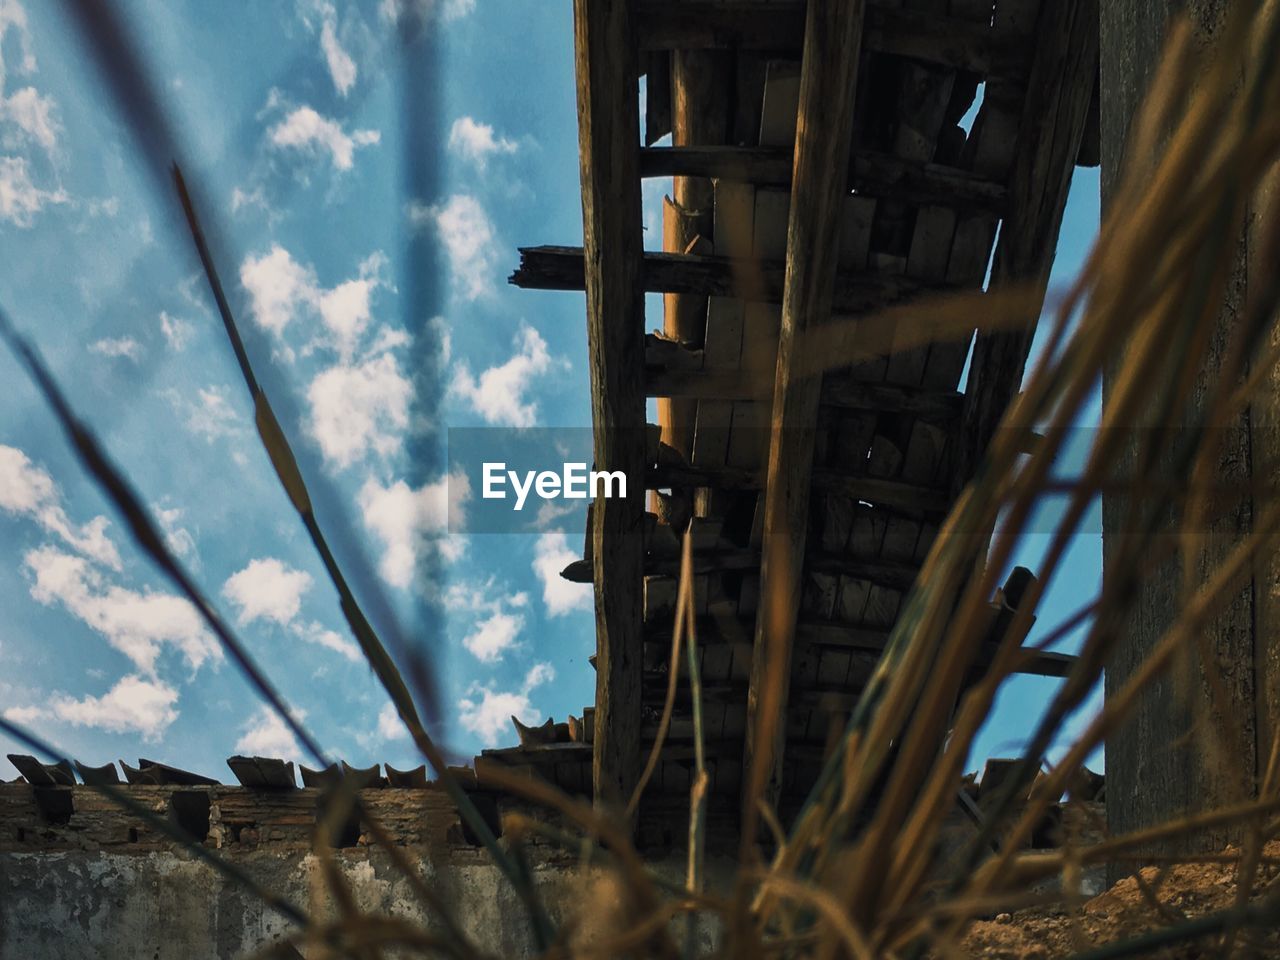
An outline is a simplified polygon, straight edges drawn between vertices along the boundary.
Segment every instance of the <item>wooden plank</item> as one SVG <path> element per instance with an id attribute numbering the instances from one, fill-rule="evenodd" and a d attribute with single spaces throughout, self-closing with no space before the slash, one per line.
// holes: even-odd
<path id="1" fill-rule="evenodd" d="M 575 62 L 579 131 L 589 361 L 591 375 L 594 460 L 599 470 L 620 470 L 633 477 L 643 473 L 645 444 L 638 442 L 645 425 L 642 224 L 638 163 L 639 133 L 637 73 L 629 3 L 624 0 L 574 0 Z M 643 584 L 642 491 L 631 491 L 629 497 L 598 500 L 593 511 L 593 555 L 597 643 L 596 712 L 593 751 L 593 793 L 597 803 L 625 804 L 639 773 Z"/>
<path id="2" fill-rule="evenodd" d="M 864 14 L 862 0 L 811 0 L 807 3 L 795 159 L 787 239 L 787 264 L 764 504 L 760 602 L 755 631 L 744 764 L 747 775 L 743 820 L 743 849 L 754 843 L 759 799 L 775 804 L 781 793 L 785 728 L 776 721 L 785 711 L 809 520 L 808 502 L 821 377 L 802 377 L 793 369 L 798 341 L 811 326 L 823 322 L 832 313 L 838 263 L 845 162 L 849 156 Z"/>
<path id="3" fill-rule="evenodd" d="M 810 472 L 809 479 L 813 490 L 841 495 L 851 499 L 915 513 L 945 513 L 950 504 L 950 493 L 945 488 L 914 483 L 900 479 L 869 476 L 851 475 L 840 471 L 815 469 Z M 706 487 L 732 491 L 748 491 L 762 489 L 760 471 L 727 466 L 718 469 L 690 467 L 677 464 L 662 464 L 644 473 L 646 489 L 662 490 L 685 487 L 694 488 Z"/>
<path id="4" fill-rule="evenodd" d="M 848 187 L 867 197 L 894 199 L 913 204 L 935 204 L 955 210 L 970 210 L 1002 215 L 1008 192 L 1004 184 L 952 166 L 908 161 L 880 151 L 856 150 L 852 155 Z M 791 150 L 767 146 L 754 147 L 720 146 L 716 147 L 649 147 L 641 151 L 641 175 L 648 178 L 664 178 L 674 176 L 702 176 L 748 182 L 760 186 L 789 186 L 791 176 Z"/>
<path id="5" fill-rule="evenodd" d="M 646 80 L 645 129 L 645 146 L 651 146 L 672 131 L 671 51 L 651 51 L 644 54 L 642 58 Z"/>
<path id="6" fill-rule="evenodd" d="M 993 268 L 992 285 L 1030 284 L 1038 291 L 1036 315 L 1048 282 L 1075 163 L 1081 145 L 1098 64 L 1098 0 L 1064 0 L 1060 3 L 1045 3 L 1037 27 L 1035 56 L 1010 185 L 1010 214 L 1001 231 Z M 1018 392 L 1038 317 L 1034 314 L 1019 329 L 978 333 L 965 395 L 965 408 L 958 445 L 957 486 L 967 482 L 987 447 L 1004 412 Z"/>
<path id="7" fill-rule="evenodd" d="M 639 44 L 642 49 L 733 49 L 794 55 L 802 49 L 805 3 L 800 0 L 640 0 L 635 4 Z M 867 5 L 863 38 L 866 49 L 987 75 L 1025 77 L 1029 68 L 1026 37 L 996 32 L 981 23 L 945 16 L 892 8 L 886 1 Z"/>
<path id="8" fill-rule="evenodd" d="M 748 259 L 646 252 L 643 257 L 640 281 L 644 292 L 700 294 L 743 298 L 766 303 L 781 303 L 786 266 L 782 261 L 758 262 Z M 521 264 L 508 281 L 524 289 L 565 290 L 583 290 L 585 281 L 583 252 L 581 247 L 542 246 L 520 249 Z M 927 285 L 903 276 L 865 272 L 836 276 L 833 311 L 839 314 L 853 314 L 889 305 L 895 302 L 945 285 Z M 749 281 L 752 289 L 745 291 L 741 287 Z"/>

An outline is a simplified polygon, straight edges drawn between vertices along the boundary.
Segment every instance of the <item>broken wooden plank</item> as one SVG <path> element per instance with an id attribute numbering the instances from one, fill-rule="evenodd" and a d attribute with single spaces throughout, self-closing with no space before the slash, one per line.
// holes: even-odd
<path id="1" fill-rule="evenodd" d="M 768 303 L 781 303 L 787 264 L 781 261 L 760 262 L 747 259 L 648 252 L 644 254 L 638 279 L 643 292 L 704 294 L 708 296 L 738 297 Z M 585 264 L 582 248 L 561 246 L 520 247 L 520 265 L 508 281 L 524 289 L 563 290 L 585 290 Z M 838 275 L 835 280 L 833 311 L 839 314 L 853 314 L 887 306 L 899 300 L 931 290 L 945 289 L 945 285 L 927 285 L 903 276 L 867 272 Z M 749 297 L 741 288 L 744 276 L 751 279 L 752 287 Z"/>
<path id="2" fill-rule="evenodd" d="M 835 299 L 844 179 L 843 166 L 849 156 L 865 4 L 859 0 L 809 0 L 806 9 L 796 146 L 787 236 L 787 261 L 765 490 L 759 609 L 756 622 L 743 764 L 747 774 L 743 816 L 743 850 L 754 844 L 759 800 L 775 805 L 781 793 L 785 727 L 779 720 L 785 711 L 809 519 L 808 502 L 821 377 L 802 375 L 796 367 L 798 343 L 808 329 L 830 317 Z"/>
<path id="3" fill-rule="evenodd" d="M 575 55 L 584 246 L 578 260 L 587 302 L 588 347 L 592 392 L 593 449 L 596 468 L 639 477 L 644 467 L 644 445 L 638 442 L 645 424 L 642 226 L 638 153 L 640 143 L 636 57 L 628 0 L 574 0 Z M 642 490 L 623 498 L 599 499 L 593 511 L 593 555 L 597 636 L 596 717 L 593 750 L 593 792 L 597 803 L 625 804 L 638 776 L 641 711 L 643 512 Z"/>

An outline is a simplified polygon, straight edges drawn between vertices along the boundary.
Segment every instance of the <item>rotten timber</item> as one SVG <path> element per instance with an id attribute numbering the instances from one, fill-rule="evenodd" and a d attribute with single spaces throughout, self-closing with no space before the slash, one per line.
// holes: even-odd
<path id="1" fill-rule="evenodd" d="M 593 448 L 597 468 L 637 476 L 643 472 L 644 444 L 638 442 L 645 425 L 643 380 L 644 344 L 637 67 L 628 0 L 574 0 L 575 54 L 584 239 L 583 278 L 587 307 L 588 346 L 592 391 Z M 596 712 L 592 778 L 595 801 L 626 804 L 638 774 L 641 710 L 643 507 L 639 493 L 624 498 L 599 500 L 592 511 L 597 651 Z"/>
<path id="2" fill-rule="evenodd" d="M 753 298 L 765 303 L 782 303 L 786 266 L 785 261 L 647 252 L 642 255 L 638 280 L 643 292 L 682 293 L 722 297 L 741 296 L 742 287 L 749 284 L 753 291 Z M 585 289 L 586 263 L 582 248 L 565 246 L 520 247 L 520 265 L 509 279 L 510 283 L 525 289 L 576 291 Z M 836 276 L 832 310 L 837 313 L 857 313 L 884 306 L 931 289 L 942 289 L 942 285 L 931 287 L 900 275 L 864 273 L 846 274 Z"/>
<path id="3" fill-rule="evenodd" d="M 808 0 L 806 14 L 794 166 L 787 235 L 787 259 L 765 491 L 759 610 L 756 623 L 743 764 L 747 774 L 743 816 L 743 849 L 754 842 L 760 799 L 775 805 L 780 793 L 786 726 L 780 719 L 785 711 L 807 533 L 810 480 L 821 378 L 799 375 L 798 347 L 807 329 L 823 321 L 832 313 L 838 266 L 841 201 L 845 186 L 843 170 L 850 154 L 856 86 L 863 30 L 864 4 L 861 0 Z"/>

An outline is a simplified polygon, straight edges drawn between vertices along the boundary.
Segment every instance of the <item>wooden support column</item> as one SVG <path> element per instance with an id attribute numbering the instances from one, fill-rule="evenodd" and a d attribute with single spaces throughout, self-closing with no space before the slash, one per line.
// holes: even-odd
<path id="1" fill-rule="evenodd" d="M 1008 194 L 1009 214 L 1002 227 L 994 261 L 991 286 L 1029 284 L 1037 290 L 1036 311 L 1021 328 L 996 332 L 978 332 L 966 391 L 956 475 L 958 487 L 970 480 L 1007 408 L 1019 390 L 1054 257 L 1075 163 L 1080 151 L 1098 69 L 1099 0 L 1064 0 L 1043 3 L 1036 31 L 1036 46 Z"/>
<path id="2" fill-rule="evenodd" d="M 798 375 L 803 336 L 809 328 L 826 320 L 831 312 L 840 246 L 840 215 L 844 207 L 864 9 L 864 0 L 810 0 L 807 6 L 785 276 L 766 482 L 760 590 L 749 691 L 744 769 L 748 772 L 742 835 L 744 850 L 755 841 L 758 798 L 775 804 L 780 791 L 787 700 L 808 520 L 808 505 L 821 377 Z"/>
<path id="3" fill-rule="evenodd" d="M 672 139 L 677 147 L 723 145 L 727 135 L 733 62 L 728 51 L 692 51 L 672 50 Z M 702 249 L 711 250 L 714 195 L 712 181 L 707 177 L 678 175 L 673 180 L 673 198 L 664 203 L 664 250 L 681 255 L 700 237 Z M 664 296 L 664 331 L 672 338 L 701 347 L 706 329 L 707 297 L 684 293 L 671 293 Z M 688 459 L 692 452 L 697 404 L 689 400 L 667 399 L 658 402 L 658 415 L 663 440 Z"/>
<path id="4" fill-rule="evenodd" d="M 627 0 L 574 0 L 575 55 L 583 212 L 585 279 L 595 462 L 598 469 L 623 471 L 628 479 L 627 498 L 599 500 L 591 511 L 597 641 L 597 677 L 593 775 L 595 801 L 625 804 L 638 777 L 641 706 L 643 553 L 644 395 L 644 334 L 637 66 Z"/>

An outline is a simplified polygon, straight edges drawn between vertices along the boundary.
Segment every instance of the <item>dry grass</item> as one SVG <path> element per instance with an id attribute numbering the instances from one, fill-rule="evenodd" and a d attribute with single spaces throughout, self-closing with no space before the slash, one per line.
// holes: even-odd
<path id="1" fill-rule="evenodd" d="M 1163 930 L 1089 954 L 1122 957 L 1195 937 L 1214 937 L 1223 951 L 1250 949 L 1239 928 L 1280 920 L 1280 896 L 1264 877 L 1263 846 L 1280 832 L 1280 743 L 1274 746 L 1255 801 L 1085 847 L 1030 855 L 1023 844 L 1046 807 L 1157 677 L 1197 657 L 1212 690 L 1222 686 L 1200 643 L 1202 630 L 1280 539 L 1280 499 L 1256 513 L 1251 533 L 1219 556 L 1203 530 L 1240 492 L 1213 483 L 1222 431 L 1253 399 L 1280 356 L 1269 337 L 1280 292 L 1280 274 L 1262 276 L 1231 336 L 1220 376 L 1204 398 L 1196 395 L 1196 376 L 1216 325 L 1245 216 L 1280 153 L 1280 22 L 1274 2 L 1239 11 L 1210 54 L 1194 52 L 1186 26 L 1177 27 L 1130 146 L 1133 163 L 1079 280 L 1059 306 L 1047 349 L 933 548 L 880 664 L 810 800 L 769 863 L 745 859 L 736 885 L 707 894 L 703 852 L 705 787 L 688 542 L 676 619 L 672 667 L 685 649 L 693 694 L 699 760 L 690 806 L 689 864 L 683 890 L 653 878 L 618 819 L 527 778 L 493 772 L 493 784 L 556 812 L 561 827 L 523 817 L 509 818 L 499 842 L 448 774 L 443 756 L 414 706 L 431 695 L 431 665 L 407 650 L 396 651 L 410 678 L 406 681 L 370 626 L 329 550 L 288 444 L 243 349 L 189 193 L 178 174 L 177 189 L 253 400 L 263 444 L 333 580 L 349 625 L 426 761 L 435 769 L 527 908 L 534 939 L 545 956 L 692 956 L 700 950 L 693 918 L 718 917 L 720 956 L 901 957 L 962 956 L 965 929 L 999 902 L 1016 902 L 1033 881 L 1057 875 L 1069 891 L 1085 865 L 1124 859 L 1151 841 L 1226 822 L 1247 823 L 1246 842 L 1232 855 L 1238 890 L 1231 904 L 1194 921 L 1170 915 Z M 1087 624 L 1081 655 L 1030 739 L 1024 784 L 1071 714 L 1095 687 L 1155 555 L 1173 549 L 1185 573 L 1184 600 L 1151 655 L 1084 730 L 1028 803 L 1014 805 L 1017 776 L 956 869 L 944 870 L 933 854 L 971 745 L 1020 656 L 1017 645 L 1089 508 L 1105 490 L 1149 490 L 1172 475 L 1193 480 L 1159 510 L 1136 500 L 1104 584 L 1064 629 Z M 375 838 L 409 880 L 434 922 L 428 931 L 394 918 L 362 915 L 334 864 L 320 825 L 315 846 L 329 884 L 315 903 L 286 907 L 299 924 L 293 943 L 310 955 L 481 955 L 405 855 L 374 825 Z M 5 320 L 3 329 L 54 406 L 87 468 L 110 494 L 144 549 L 198 607 L 254 686 L 294 728 L 320 764 L 328 762 L 160 537 L 138 498 L 64 401 L 40 361 Z M 1040 570 L 995 661 L 974 686 L 959 686 L 985 635 L 984 609 L 1040 501 L 1065 492 L 1067 504 Z M 591 853 L 591 868 L 612 904 L 610 929 L 587 938 L 571 904 L 544 905 L 522 849 L 532 833 Z M 819 332 L 807 354 L 815 371 L 888 349 L 895 313 Z M 1064 491 L 1051 467 L 1109 364 L 1116 370 L 1103 418 L 1081 472 Z M 911 308 L 923 342 L 970 328 L 978 302 L 971 296 Z M 1028 299 L 1015 290 L 980 301 L 990 325 L 1025 323 Z M 1263 209 L 1257 227 L 1273 264 L 1280 249 L 1280 218 Z M 359 801 L 348 789 L 328 809 L 335 824 Z M 1044 435 L 1033 457 L 1024 456 L 1022 438 L 1033 425 Z M 53 757 L 57 752 L 6 721 L 3 729 Z M 202 848 L 200 855 L 248 883 L 235 868 Z M 1216 710 L 1228 743 L 1234 717 Z M 130 119 L 143 127 L 154 119 L 134 109 Z"/>

